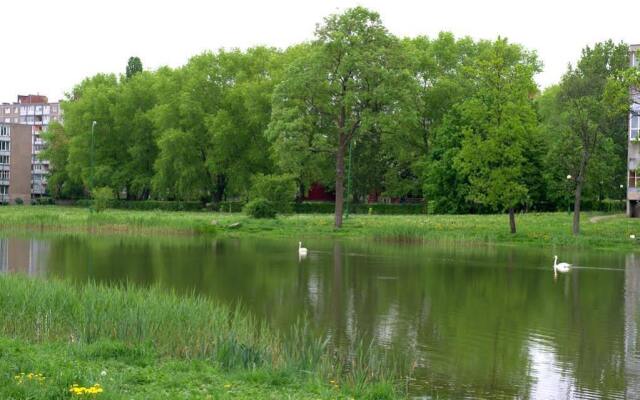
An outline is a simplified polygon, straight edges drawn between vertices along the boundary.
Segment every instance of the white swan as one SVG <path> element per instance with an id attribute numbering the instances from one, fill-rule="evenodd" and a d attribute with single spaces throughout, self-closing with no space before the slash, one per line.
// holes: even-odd
<path id="1" fill-rule="evenodd" d="M 298 254 L 301 256 L 305 256 L 309 253 L 308 252 L 307 248 L 302 247 L 302 243 L 300 241 L 299 244 Z"/>
<path id="2" fill-rule="evenodd" d="M 559 256 L 555 255 L 554 258 L 554 263 L 553 267 L 555 272 L 565 273 L 570 271 L 571 267 L 572 267 L 571 264 L 563 262 L 558 264 L 557 261 Z"/>

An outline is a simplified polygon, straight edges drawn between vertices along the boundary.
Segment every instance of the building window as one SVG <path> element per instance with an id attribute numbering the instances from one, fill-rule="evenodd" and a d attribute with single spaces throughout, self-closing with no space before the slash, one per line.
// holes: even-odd
<path id="1" fill-rule="evenodd" d="M 10 142 L 8 141 L 0 141 L 0 151 L 9 151 L 10 149 Z"/>
<path id="2" fill-rule="evenodd" d="M 9 171 L 5 170 L 1 170 L 3 171 L 0 171 L 0 181 L 8 181 L 9 179 Z"/>
<path id="3" fill-rule="evenodd" d="M 0 164 L 9 164 L 9 156 L 5 155 L 0 155 Z"/>
<path id="4" fill-rule="evenodd" d="M 8 126 L 0 126 L 0 136 L 9 136 L 10 131 Z"/>
<path id="5" fill-rule="evenodd" d="M 7 195 L 8 193 L 8 186 L 6 185 L 0 185 L 0 195 Z"/>
<path id="6" fill-rule="evenodd" d="M 639 138 L 640 120 L 640 116 L 636 115 L 631 115 L 630 118 L 630 140 L 635 141 L 637 141 Z"/>

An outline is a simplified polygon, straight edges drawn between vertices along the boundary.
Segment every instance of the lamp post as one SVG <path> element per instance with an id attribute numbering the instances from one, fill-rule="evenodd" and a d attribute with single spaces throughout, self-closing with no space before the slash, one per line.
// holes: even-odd
<path id="1" fill-rule="evenodd" d="M 571 214 L 570 207 L 570 192 L 568 198 L 567 202 L 568 214 Z M 566 177 L 568 184 L 567 183 L 568 188 L 568 192 L 570 188 L 570 181 L 572 178 L 572 177 L 570 174 Z"/>
<path id="2" fill-rule="evenodd" d="M 90 196 L 92 196 L 92 192 L 94 188 L 94 134 L 95 127 L 97 123 L 94 119 L 92 122 L 91 133 L 90 156 L 90 173 L 89 192 Z M 90 206 L 90 210 L 94 210 L 92 206 Z"/>
<path id="3" fill-rule="evenodd" d="M 623 210 L 624 209 L 625 195 L 626 193 L 624 191 L 624 184 L 620 184 L 621 194 L 622 192 L 621 201 Z"/>

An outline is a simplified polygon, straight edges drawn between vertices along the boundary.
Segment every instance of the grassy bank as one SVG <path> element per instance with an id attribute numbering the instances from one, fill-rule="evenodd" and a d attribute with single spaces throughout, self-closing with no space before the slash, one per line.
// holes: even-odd
<path id="1" fill-rule="evenodd" d="M 274 220 L 254 220 L 241 214 L 110 210 L 97 214 L 89 214 L 86 209 L 62 207 L 15 207 L 0 207 L 0 227 L 7 229 L 47 229 L 111 233 L 116 232 L 151 234 L 161 233 L 174 234 L 211 234 L 240 236 L 247 235 L 294 237 L 314 237 L 323 236 L 334 237 L 405 238 L 428 241 L 446 240 L 514 244 L 573 246 L 606 249 L 604 248 L 636 249 L 639 245 L 628 237 L 631 233 L 640 237 L 640 220 L 626 218 L 622 214 L 592 222 L 589 220 L 598 214 L 582 213 L 582 234 L 576 237 L 571 234 L 572 216 L 566 213 L 531 213 L 517 216 L 518 233 L 512 236 L 508 230 L 507 215 L 422 215 L 398 216 L 355 215 L 346 220 L 343 229 L 337 230 L 333 228 L 333 219 L 331 215 L 299 215 L 281 216 Z"/>
<path id="2" fill-rule="evenodd" d="M 90 284 L 77 286 L 65 282 L 34 280 L 12 276 L 0 276 L 0 399 L 25 398 L 50 399 L 76 398 L 133 399 L 177 398 L 247 399 L 251 398 L 296 399 L 388 399 L 400 397 L 396 379 L 400 374 L 397 369 L 389 368 L 391 364 L 363 346 L 357 346 L 349 356 L 337 356 L 327 343 L 319 339 L 300 324 L 284 339 L 258 323 L 241 311 L 228 308 L 198 297 L 181 297 L 156 289 L 138 289 L 126 287 L 107 287 Z M 78 396 L 70 392 L 75 385 L 103 392 Z"/>

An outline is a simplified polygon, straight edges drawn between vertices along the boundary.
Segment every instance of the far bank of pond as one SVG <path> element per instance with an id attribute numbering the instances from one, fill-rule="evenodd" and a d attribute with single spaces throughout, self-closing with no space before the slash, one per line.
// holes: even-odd
<path id="1" fill-rule="evenodd" d="M 90 213 L 87 209 L 71 207 L 47 206 L 9 206 L 0 208 L 0 230 L 48 230 L 74 232 L 107 233 L 162 234 L 199 234 L 238 237 L 252 236 L 269 237 L 310 238 L 399 238 L 424 242 L 445 241 L 503 244 L 520 244 L 580 247 L 594 249 L 612 249 L 633 250 L 640 249 L 640 242 L 629 238 L 633 234 L 640 238 L 640 220 L 627 218 L 621 214 L 599 218 L 603 214 L 582 213 L 581 235 L 575 237 L 571 232 L 572 215 L 565 213 L 526 213 L 516 216 L 518 233 L 514 235 L 509 233 L 507 215 L 412 215 L 408 216 L 354 215 L 345 220 L 343 228 L 334 229 L 332 215 L 291 215 L 279 216 L 275 219 L 252 219 L 242 214 L 222 213 L 108 210 L 98 213 Z"/>

